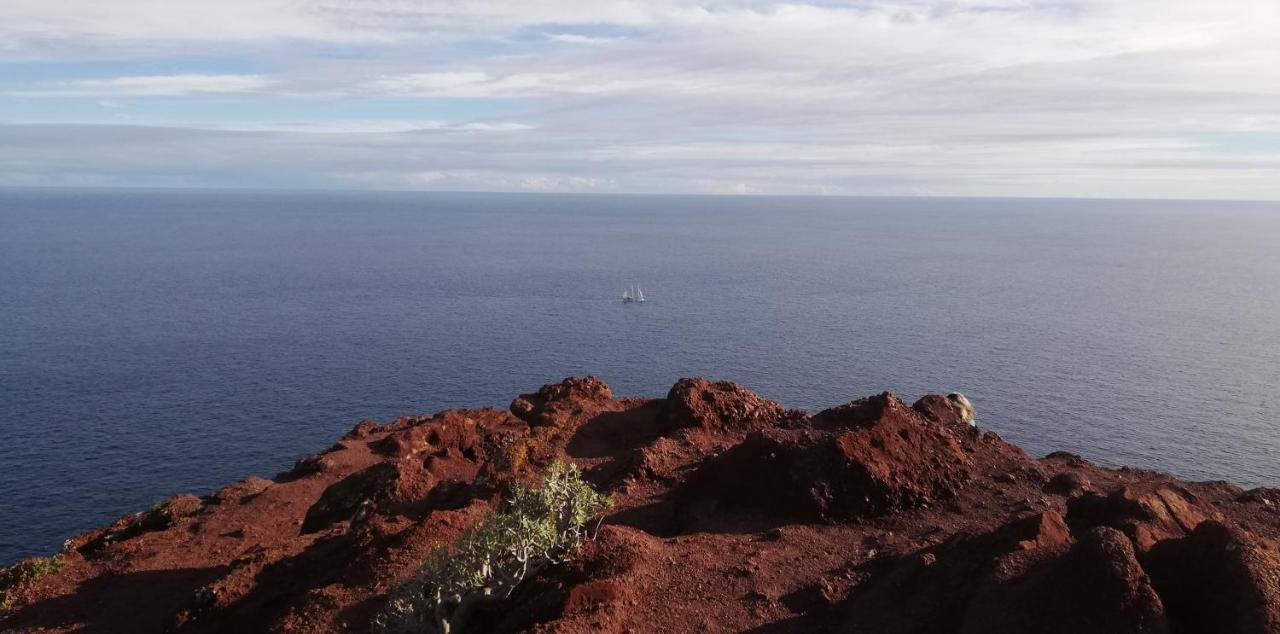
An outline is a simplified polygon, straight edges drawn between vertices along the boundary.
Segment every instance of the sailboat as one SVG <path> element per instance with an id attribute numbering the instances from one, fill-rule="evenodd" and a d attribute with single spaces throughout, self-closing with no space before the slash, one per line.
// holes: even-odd
<path id="1" fill-rule="evenodd" d="M 622 295 L 622 303 L 645 303 L 645 298 L 643 292 L 639 286 L 626 288 Z"/>

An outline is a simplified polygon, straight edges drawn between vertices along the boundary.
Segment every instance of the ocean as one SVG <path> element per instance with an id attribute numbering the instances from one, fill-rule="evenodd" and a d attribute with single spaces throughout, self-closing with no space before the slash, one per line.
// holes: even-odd
<path id="1" fill-rule="evenodd" d="M 65 538 L 182 491 L 200 494 L 249 475 L 271 476 L 327 446 L 358 421 L 458 407 L 505 406 L 517 394 L 569 375 L 597 374 L 622 395 L 663 396 L 679 376 L 731 379 L 791 407 L 818 409 L 889 389 L 910 401 L 926 393 L 962 391 L 977 405 L 979 423 L 1037 455 L 1066 449 L 1103 464 L 1160 469 L 1191 479 L 1226 479 L 1248 487 L 1280 482 L 1280 203 L 1004 199 L 739 197 L 85 189 L 0 189 L 0 563 L 57 550 Z M 622 304 L 623 289 L 641 285 L 646 304 Z"/>

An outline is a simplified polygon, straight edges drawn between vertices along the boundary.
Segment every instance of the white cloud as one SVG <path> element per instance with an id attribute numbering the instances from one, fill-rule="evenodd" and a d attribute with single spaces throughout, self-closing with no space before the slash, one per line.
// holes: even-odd
<path id="1" fill-rule="evenodd" d="M 586 76 L 567 70 L 562 72 L 530 73 L 514 73 L 501 76 L 494 76 L 484 72 L 446 72 L 418 73 L 383 77 L 358 89 L 360 93 L 401 97 L 450 98 L 496 98 L 541 97 L 559 95 L 584 95 L 628 92 L 644 89 L 648 81 Z"/>
<path id="2" fill-rule="evenodd" d="M 392 170 L 374 171 L 338 172 L 331 175 L 338 184 L 354 184 L 389 189 L 428 189 L 470 191 L 601 192 L 615 191 L 617 186 L 613 179 L 587 176 L 532 172 L 513 173 L 506 171 L 475 169 L 445 169 L 417 171 Z"/>
<path id="3" fill-rule="evenodd" d="M 476 121 L 456 123 L 430 120 L 389 120 L 385 119 L 367 120 L 337 120 L 327 119 L 312 121 L 276 121 L 209 126 L 193 123 L 186 127 L 228 131 L 291 132 L 318 134 L 372 134 L 427 133 L 432 132 L 462 134 L 510 133 L 532 130 L 537 126 L 511 121 Z"/>
<path id="4" fill-rule="evenodd" d="M 591 36 L 569 33 L 552 33 L 547 35 L 547 39 L 556 42 L 572 44 L 584 44 L 589 45 L 604 44 L 616 41 L 623 38 L 615 37 Z"/>
<path id="5" fill-rule="evenodd" d="M 219 167 L 212 162 L 192 167 L 209 183 L 244 183 L 242 161 L 258 161 L 254 173 L 297 185 L 333 178 L 352 185 L 453 188 L 785 192 L 1247 197 L 1280 197 L 1274 173 L 1280 154 L 1280 64 L 1274 34 L 1280 31 L 1280 4 L 1272 0 L 877 0 L 849 3 L 750 0 L 545 2 L 398 0 L 227 0 L 216 7 L 160 0 L 120 0 L 115 2 L 9 0 L 0 30 L 0 59 L 104 60 L 181 54 L 233 57 L 271 74 L 197 74 L 5 83 L 10 95 L 110 98 L 227 94 L 272 105 L 307 100 L 333 105 L 331 117 L 249 125 L 200 112 L 187 127 L 251 133 L 306 153 L 291 165 L 254 151 Z M 72 144 L 55 153 L 37 152 L 44 169 L 90 173 L 94 169 Z M 181 143 L 224 147 L 250 137 L 226 134 L 182 139 Z M 144 145 L 157 164 L 183 164 L 163 147 Z M 84 128 L 40 129 L 40 135 L 88 134 Z M 389 104 L 383 118 L 361 114 Z M 132 121 L 147 121 L 130 100 Z"/>
<path id="6" fill-rule="evenodd" d="M 174 0 L 56 0 L 4 0 L 4 20 L 0 20 L 0 51 L 13 58 L 52 58 L 72 54 L 163 49 L 181 51 L 194 41 L 222 49 L 250 42 L 289 41 L 336 42 L 384 42 L 422 38 L 453 39 L 501 35 L 526 26 L 546 24 L 644 24 L 650 22 L 648 2 L 603 0 L 592 2 L 541 0 L 537 2 L 483 0 L 462 3 L 449 0 L 222 0 L 214 4 Z"/>
<path id="7" fill-rule="evenodd" d="M 30 96 L 72 96 L 76 95 L 99 96 L 109 95 L 132 96 L 176 96 L 202 94 L 263 92 L 275 85 L 274 81 L 261 75 L 203 74 L 181 74 L 177 75 L 136 76 L 48 83 L 30 90 L 15 91 L 11 94 Z"/>

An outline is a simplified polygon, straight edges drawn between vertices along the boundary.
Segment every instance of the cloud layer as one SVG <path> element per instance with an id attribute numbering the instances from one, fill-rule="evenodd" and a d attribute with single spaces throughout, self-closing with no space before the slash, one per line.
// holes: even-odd
<path id="1" fill-rule="evenodd" d="M 210 6 L 147 0 L 37 2 L 10 0 L 0 30 L 0 94 L 0 184 L 94 183 L 155 185 L 361 187 L 499 190 L 1280 198 L 1280 47 L 1280 5 L 1271 0 L 1051 0 L 921 0 L 791 3 L 757 1 L 547 2 L 364 0 L 227 0 Z"/>

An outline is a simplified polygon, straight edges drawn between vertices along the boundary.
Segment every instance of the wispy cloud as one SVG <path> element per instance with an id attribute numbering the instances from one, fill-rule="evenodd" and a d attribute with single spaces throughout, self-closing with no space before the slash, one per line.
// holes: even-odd
<path id="1" fill-rule="evenodd" d="M 0 156 L 0 183 L 45 170 L 136 182 L 150 169 L 190 168 L 185 175 L 204 184 L 331 184 L 389 187 L 751 192 L 1280 197 L 1280 184 L 1274 175 L 1280 153 L 1280 71 L 1275 44 L 1280 5 L 1273 0 L 881 0 L 852 3 L 756 0 L 625 0 L 463 3 L 432 0 L 227 0 L 216 8 L 153 0 L 39 2 L 10 0 L 0 31 L 0 60 L 24 60 L 20 79 L 0 79 L 0 111 L 9 123 L 49 122 L 45 111 L 61 112 L 59 125 L 6 129 Z M 77 109 L 77 102 L 127 101 L 129 121 L 200 132 L 159 145 L 155 128 L 104 127 L 99 133 L 75 124 L 116 122 L 120 112 L 100 106 Z M 135 165 L 95 161 L 88 139 L 136 137 Z M 266 142 L 301 153 L 290 161 L 259 151 L 237 152 Z M 75 67 L 87 61 L 94 71 L 77 77 Z M 163 72 L 139 73 L 146 62 Z"/>
<path id="2" fill-rule="evenodd" d="M 203 127 L 207 129 L 233 131 L 261 131 L 330 134 L 347 134 L 451 133 L 459 134 L 512 133 L 537 129 L 534 125 L 511 121 L 475 121 L 456 123 L 430 120 L 412 121 L 379 119 L 375 120 L 358 120 L 326 119 L 310 121 L 267 121 L 216 126 L 201 126 L 193 123 L 188 127 Z"/>
<path id="3" fill-rule="evenodd" d="M 15 91 L 11 94 L 27 96 L 178 96 L 201 94 L 252 93 L 265 91 L 277 83 L 262 75 L 226 75 L 180 74 L 173 75 L 137 76 L 55 82 L 40 85 L 32 89 Z"/>

